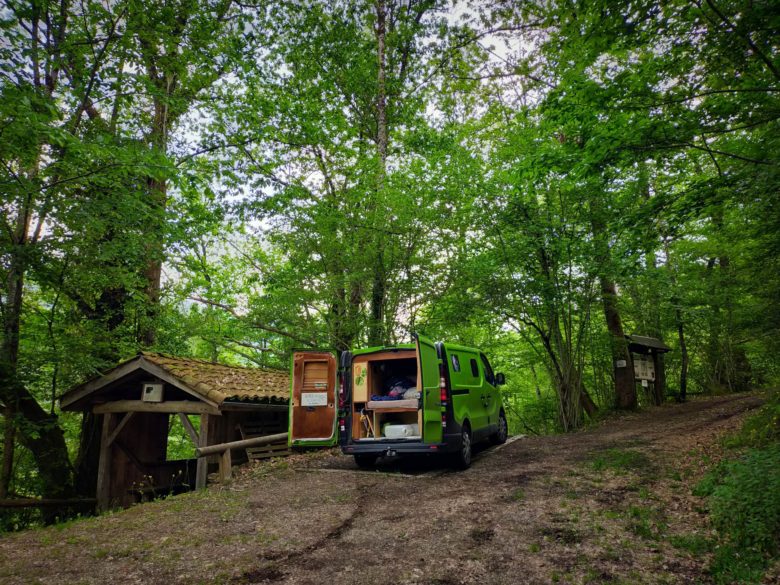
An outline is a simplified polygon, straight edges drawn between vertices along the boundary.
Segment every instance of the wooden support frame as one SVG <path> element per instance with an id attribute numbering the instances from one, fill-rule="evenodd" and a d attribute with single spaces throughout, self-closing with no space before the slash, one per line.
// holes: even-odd
<path id="1" fill-rule="evenodd" d="M 145 412 L 175 414 L 181 413 L 190 414 L 199 414 L 220 415 L 220 411 L 215 407 L 203 402 L 195 401 L 166 401 L 157 403 L 138 400 L 119 400 L 94 406 L 93 412 L 97 414 L 131 412 Z"/>
<path id="2" fill-rule="evenodd" d="M 111 433 L 107 439 L 108 446 L 111 446 L 122 430 L 133 416 L 134 412 L 131 411 L 126 413 Z"/>
<path id="3" fill-rule="evenodd" d="M 188 417 L 186 413 L 179 412 L 178 415 L 181 422 L 183 426 L 187 432 L 191 440 L 196 448 L 200 446 L 199 441 L 199 436 Z"/>

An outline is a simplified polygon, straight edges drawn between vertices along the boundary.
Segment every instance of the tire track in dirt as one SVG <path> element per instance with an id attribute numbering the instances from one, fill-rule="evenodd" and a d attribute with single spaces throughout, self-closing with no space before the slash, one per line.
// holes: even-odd
<path id="1" fill-rule="evenodd" d="M 352 528 L 357 519 L 365 514 L 365 503 L 371 489 L 378 485 L 374 483 L 362 483 L 357 486 L 357 496 L 353 510 L 345 519 L 317 540 L 302 548 L 288 552 L 276 552 L 262 553 L 258 556 L 261 562 L 268 561 L 266 565 L 244 571 L 241 575 L 234 577 L 230 582 L 239 584 L 262 583 L 276 583 L 285 577 L 290 568 L 300 563 L 300 559 L 307 555 L 331 545 L 342 538 L 344 534 Z M 282 566 L 288 570 L 281 569 Z"/>

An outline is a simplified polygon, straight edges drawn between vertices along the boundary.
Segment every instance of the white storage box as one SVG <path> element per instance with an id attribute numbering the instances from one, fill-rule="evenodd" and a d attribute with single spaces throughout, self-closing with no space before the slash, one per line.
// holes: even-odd
<path id="1" fill-rule="evenodd" d="M 416 422 L 412 424 L 387 424 L 383 426 L 383 435 L 388 438 L 402 438 L 419 437 L 419 426 Z"/>

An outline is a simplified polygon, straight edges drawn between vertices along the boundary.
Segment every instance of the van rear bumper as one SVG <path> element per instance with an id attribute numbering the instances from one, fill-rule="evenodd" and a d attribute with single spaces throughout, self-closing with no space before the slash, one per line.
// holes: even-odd
<path id="1" fill-rule="evenodd" d="M 387 456 L 409 454 L 425 454 L 448 453 L 460 450 L 460 434 L 444 435 L 444 441 L 439 443 L 427 443 L 420 440 L 399 440 L 353 441 L 341 446 L 343 454 L 351 455 L 359 454 L 366 455 Z"/>

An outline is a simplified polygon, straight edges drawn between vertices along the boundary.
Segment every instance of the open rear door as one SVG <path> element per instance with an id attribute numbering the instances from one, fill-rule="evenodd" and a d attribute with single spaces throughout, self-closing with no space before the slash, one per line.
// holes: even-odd
<path id="1" fill-rule="evenodd" d="M 434 343 L 423 336 L 415 334 L 417 349 L 418 370 L 420 374 L 423 409 L 423 424 L 422 435 L 424 443 L 442 443 L 442 408 L 440 390 L 440 381 L 441 377 L 437 352 Z"/>
<path id="2" fill-rule="evenodd" d="M 311 350 L 294 352 L 292 358 L 289 428 L 288 443 L 294 446 L 331 446 L 337 443 L 338 437 L 336 430 L 337 410 L 337 372 L 336 359 L 332 352 Z"/>

